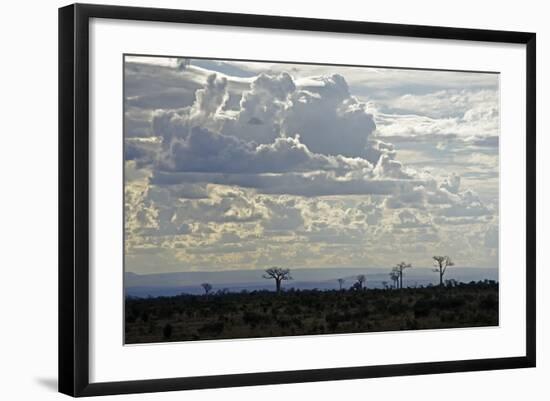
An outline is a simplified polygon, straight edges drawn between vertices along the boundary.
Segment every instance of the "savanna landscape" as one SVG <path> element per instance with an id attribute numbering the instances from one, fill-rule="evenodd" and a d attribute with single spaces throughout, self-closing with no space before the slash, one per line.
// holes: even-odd
<path id="1" fill-rule="evenodd" d="M 275 290 L 229 292 L 223 289 L 215 291 L 209 283 L 202 283 L 203 295 L 182 294 L 177 296 L 144 298 L 126 297 L 125 335 L 127 344 L 172 341 L 183 341 L 329 334 L 472 327 L 496 326 L 499 322 L 498 282 L 491 280 L 463 283 L 447 279 L 439 285 L 432 285 L 413 288 L 402 288 L 400 281 L 403 264 L 398 264 L 389 274 L 392 284 L 385 284 L 384 288 L 368 289 L 365 285 L 366 275 L 359 275 L 350 287 L 346 287 L 343 279 L 337 279 L 339 288 L 332 290 L 304 290 L 296 289 L 282 290 L 281 283 L 291 277 L 288 269 L 266 269 L 265 278 L 272 277 L 275 282 Z"/>
<path id="2" fill-rule="evenodd" d="M 499 325 L 499 204 L 500 78 L 497 72 L 434 70 L 393 67 L 193 58 L 177 55 L 124 55 L 124 327 L 126 344 L 459 328 Z"/>

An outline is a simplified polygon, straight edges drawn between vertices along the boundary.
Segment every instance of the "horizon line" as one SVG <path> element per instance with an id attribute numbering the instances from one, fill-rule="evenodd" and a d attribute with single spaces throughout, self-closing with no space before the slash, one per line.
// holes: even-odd
<path id="1" fill-rule="evenodd" d="M 138 275 L 163 274 L 186 273 L 219 273 L 224 272 L 263 271 L 270 267 L 281 267 L 296 271 L 297 270 L 312 270 L 317 269 L 319 270 L 355 269 L 359 270 L 364 269 L 392 270 L 392 267 L 294 267 L 296 268 L 273 265 L 265 268 L 253 268 L 249 269 L 243 268 L 220 270 L 197 270 L 177 271 L 155 272 L 140 273 L 133 271 L 128 271 L 124 268 L 124 273 L 130 273 Z M 499 269 L 499 267 L 479 266 L 453 266 L 452 269 Z M 433 266 L 413 266 L 412 269 L 433 269 Z"/>

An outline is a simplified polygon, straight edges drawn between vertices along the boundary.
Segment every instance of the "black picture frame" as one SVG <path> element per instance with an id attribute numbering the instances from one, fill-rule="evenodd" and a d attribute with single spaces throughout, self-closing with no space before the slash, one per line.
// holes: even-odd
<path id="1" fill-rule="evenodd" d="M 59 391 L 72 396 L 86 396 L 244 386 L 412 375 L 534 367 L 536 363 L 536 317 L 535 313 L 536 247 L 536 150 L 536 37 L 534 33 L 424 26 L 242 14 L 98 5 L 75 4 L 59 8 Z M 501 358 L 321 369 L 254 373 L 95 383 L 89 382 L 89 190 L 89 102 L 89 22 L 91 18 L 149 21 L 313 31 L 508 43 L 522 44 L 526 46 L 526 141 L 527 149 L 526 206 L 526 352 L 525 356 Z"/>

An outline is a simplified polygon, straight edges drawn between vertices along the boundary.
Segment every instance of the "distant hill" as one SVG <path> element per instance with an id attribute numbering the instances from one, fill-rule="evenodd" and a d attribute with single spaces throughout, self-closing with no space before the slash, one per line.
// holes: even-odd
<path id="1" fill-rule="evenodd" d="M 151 274 L 139 274 L 128 272 L 124 274 L 125 294 L 130 296 L 141 297 L 174 296 L 182 293 L 195 294 L 202 293 L 201 283 L 207 282 L 213 285 L 214 291 L 224 289 L 231 292 L 262 290 L 274 290 L 274 281 L 262 279 L 263 270 L 236 270 L 232 271 L 209 271 Z M 346 280 L 343 286 L 350 287 L 358 274 L 365 274 L 367 278 L 367 288 L 382 288 L 384 281 L 390 283 L 389 274 L 390 268 L 304 268 L 291 270 L 292 280 L 283 282 L 283 288 L 331 290 L 338 288 L 337 278 L 342 278 Z M 445 274 L 445 279 L 454 279 L 460 282 L 480 281 L 485 279 L 498 281 L 498 268 L 453 267 Z M 424 286 L 438 283 L 438 275 L 429 268 L 411 268 L 406 271 L 403 282 L 405 287 Z"/>

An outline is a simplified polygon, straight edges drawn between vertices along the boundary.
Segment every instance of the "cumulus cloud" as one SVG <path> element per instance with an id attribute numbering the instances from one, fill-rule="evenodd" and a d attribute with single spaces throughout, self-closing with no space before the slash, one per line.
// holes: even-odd
<path id="1" fill-rule="evenodd" d="M 372 115 L 366 112 L 367 106 L 350 95 L 346 81 L 341 75 L 335 74 L 329 77 L 323 77 L 316 80 L 317 85 L 310 85 L 292 94 L 292 106 L 288 109 L 283 128 L 288 134 L 299 133 L 303 142 L 314 152 L 333 155 L 337 154 L 354 157 L 364 157 L 368 139 L 376 127 Z"/>
<path id="2" fill-rule="evenodd" d="M 460 176 L 459 176 L 454 173 L 453 173 L 442 182 L 439 187 L 442 189 L 446 190 L 451 193 L 455 194 L 458 193 L 460 186 Z"/>
<path id="3" fill-rule="evenodd" d="M 412 176 L 404 172 L 402 165 L 399 161 L 393 160 L 390 156 L 386 154 L 382 154 L 379 159 L 374 170 L 375 175 L 382 177 L 388 177 L 402 179 L 408 179 L 412 178 Z"/>
<path id="4" fill-rule="evenodd" d="M 393 226 L 395 227 L 408 229 L 413 228 L 428 227 L 431 225 L 426 222 L 423 222 L 421 218 L 415 213 L 410 210 L 401 210 L 398 214 L 399 223 Z"/>
<path id="5" fill-rule="evenodd" d="M 234 136 L 244 141 L 265 144 L 272 143 L 277 137 L 300 135 L 302 141 L 312 152 L 329 155 L 337 155 L 361 157 L 365 155 L 368 137 L 374 131 L 375 126 L 372 116 L 366 112 L 366 105 L 351 96 L 344 78 L 339 75 L 315 79 L 317 85 L 309 86 L 305 89 L 297 89 L 290 75 L 284 73 L 278 76 L 261 75 L 253 81 L 249 90 L 243 93 L 238 113 L 230 118 L 220 112 L 227 99 L 227 81 L 223 78 L 217 79 L 215 74 L 209 76 L 206 87 L 196 92 L 196 100 L 192 107 L 156 115 L 153 124 L 153 131 L 168 142 L 175 129 L 179 132 L 188 130 L 196 126 L 204 127 L 213 120 L 221 122 L 221 126 L 216 127 L 218 132 L 230 136 Z"/>
<path id="6" fill-rule="evenodd" d="M 457 95 L 442 93 L 435 98 L 431 99 L 429 105 L 423 103 L 416 97 L 408 95 L 404 98 L 411 104 L 409 108 L 402 109 L 382 108 L 377 109 L 374 115 L 378 134 L 385 136 L 417 136 L 443 134 L 448 135 L 458 135 L 464 139 L 474 136 L 483 138 L 488 137 L 495 137 L 499 136 L 500 123 L 498 107 L 498 91 L 492 91 L 485 98 L 469 97 L 465 94 Z M 461 105 L 451 102 L 446 106 L 450 99 L 460 99 Z M 421 107 L 426 107 L 425 111 Z"/>
<path id="7" fill-rule="evenodd" d="M 216 133 L 204 128 L 193 127 L 184 140 L 174 141 L 159 166 L 160 170 L 190 172 L 249 173 L 275 173 L 326 170 L 348 171 L 354 169 L 364 169 L 368 172 L 372 170 L 372 166 L 366 159 L 353 159 L 339 156 L 335 157 L 312 153 L 305 145 L 300 142 L 300 137 L 277 137 L 273 143 L 257 145 L 253 143 L 243 141 L 235 137 Z"/>
<path id="8" fill-rule="evenodd" d="M 264 229 L 271 231 L 289 231 L 296 230 L 304 224 L 304 219 L 297 201 L 291 198 L 266 198 L 262 198 L 262 204 L 268 209 L 268 216 L 262 223 Z"/>
<path id="9" fill-rule="evenodd" d="M 201 88 L 204 77 L 190 71 L 184 75 L 168 65 L 158 65 L 139 62 L 135 60 L 125 62 L 124 90 L 126 111 L 132 113 L 142 112 L 140 121 L 150 123 L 150 119 L 146 116 L 156 109 L 175 109 L 189 106 L 194 102 L 196 90 Z"/>
<path id="10" fill-rule="evenodd" d="M 404 171 L 400 162 L 395 160 L 396 152 L 390 143 L 367 139 L 375 127 L 372 116 L 365 111 L 366 106 L 350 95 L 346 80 L 341 75 L 314 78 L 299 90 L 289 74 L 284 73 L 277 76 L 260 75 L 252 82 L 249 90 L 243 93 L 239 111 L 235 114 L 223 109 L 227 99 L 227 80 L 212 74 L 208 78 L 204 88 L 197 90 L 195 101 L 191 106 L 176 110 L 160 110 L 155 112 L 152 124 L 154 134 L 162 140 L 162 153 L 156 157 L 157 165 L 154 182 L 166 181 L 166 172 L 205 173 L 219 173 L 223 176 L 212 177 L 215 183 L 257 188 L 262 192 L 285 193 L 307 196 L 340 194 L 389 193 L 394 185 L 389 180 L 410 180 L 414 177 Z M 128 159 L 144 158 L 152 155 L 132 146 L 128 146 Z M 249 176 L 268 173 L 283 174 L 279 176 Z M 180 174 L 179 179 L 201 179 Z M 226 174 L 248 174 L 240 177 L 227 177 Z"/>
<path id="11" fill-rule="evenodd" d="M 443 216 L 450 217 L 465 217 L 469 216 L 473 217 L 478 216 L 483 216 L 492 214 L 491 210 L 485 205 L 483 203 L 475 192 L 471 190 L 467 190 L 460 194 L 459 195 L 459 200 L 455 203 L 448 207 L 443 208 L 440 212 Z"/>
<path id="12" fill-rule="evenodd" d="M 190 59 L 139 62 L 133 59 L 125 67 L 127 88 L 125 112 L 126 248 L 132 260 L 152 263 L 152 255 L 159 255 L 154 264 L 197 266 L 257 267 L 261 263 L 298 263 L 325 266 L 340 264 L 386 263 L 397 250 L 420 256 L 430 247 L 457 247 L 456 233 L 478 239 L 461 247 L 459 256 L 488 263 L 486 259 L 472 257 L 482 247 L 493 256 L 494 227 L 498 208 L 498 186 L 488 174 L 498 175 L 498 104 L 493 87 L 477 88 L 475 83 L 465 91 L 452 87 L 428 93 L 399 93 L 381 93 L 377 74 L 372 75 L 375 101 L 357 98 L 357 75 L 351 88 L 345 68 L 316 69 L 316 74 L 303 75 L 307 68 L 289 69 L 276 65 L 253 76 L 248 69 L 225 63 L 203 62 L 200 67 Z"/>
<path id="13" fill-rule="evenodd" d="M 498 91 L 494 89 L 469 90 L 465 89 L 451 89 L 447 90 L 438 90 L 434 92 L 419 94 L 414 94 L 408 93 L 391 100 L 391 102 L 387 101 L 382 101 L 378 103 L 388 112 L 398 112 L 401 114 L 408 114 L 423 115 L 431 118 L 454 117 L 463 117 L 465 121 L 470 121 L 481 117 L 492 119 L 498 117 Z"/>
<path id="14" fill-rule="evenodd" d="M 239 109 L 237 114 L 234 119 L 227 120 L 223 128 L 223 133 L 229 135 L 235 136 L 246 141 L 253 141 L 254 143 L 267 144 L 273 142 L 281 134 L 281 125 L 284 118 L 284 112 L 289 105 L 288 98 L 291 93 L 295 91 L 296 87 L 290 75 L 285 72 L 277 76 L 271 76 L 264 74 L 260 74 L 251 84 L 250 89 L 243 93 L 239 105 Z"/>
<path id="15" fill-rule="evenodd" d="M 224 105 L 228 98 L 227 89 L 227 79 L 224 77 L 217 79 L 216 73 L 208 76 L 206 84 L 204 88 L 200 89 L 195 92 L 195 103 L 192 110 L 191 118 L 199 118 L 203 119 L 200 123 L 205 124 L 207 123 L 206 119 L 210 118 L 220 110 Z"/>
<path id="16" fill-rule="evenodd" d="M 424 209 L 426 206 L 426 204 L 429 193 L 423 185 L 419 185 L 412 187 L 407 187 L 402 190 L 395 191 L 386 199 L 385 204 L 387 208 L 394 209 L 404 208 L 408 207 L 411 208 Z"/>
<path id="17" fill-rule="evenodd" d="M 438 183 L 436 180 L 426 180 L 423 185 L 417 185 L 411 189 L 406 187 L 388 197 L 385 203 L 388 208 L 393 209 L 413 208 L 418 209 L 425 210 L 429 209 L 434 216 L 438 216 L 437 222 L 441 224 L 447 223 L 452 224 L 462 224 L 480 222 L 479 218 L 492 215 L 494 211 L 482 201 L 477 193 L 470 189 L 460 192 L 460 177 L 453 173 Z M 465 219 L 457 220 L 460 218 L 468 218 L 472 219 Z"/>

